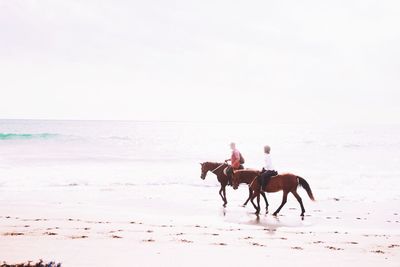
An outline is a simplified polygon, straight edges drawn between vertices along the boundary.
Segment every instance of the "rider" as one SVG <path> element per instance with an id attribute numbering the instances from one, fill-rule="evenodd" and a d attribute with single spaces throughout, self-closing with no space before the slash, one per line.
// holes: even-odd
<path id="1" fill-rule="evenodd" d="M 270 146 L 266 145 L 265 147 L 264 145 L 264 161 L 265 163 L 260 176 L 261 178 L 261 190 L 263 191 L 265 190 L 263 190 L 270 180 L 272 176 L 274 176 L 278 174 L 274 169 L 272 163 L 270 152 L 271 150 Z"/>
<path id="2" fill-rule="evenodd" d="M 231 185 L 232 183 L 232 177 L 234 170 L 243 169 L 243 166 L 244 160 L 241 154 L 237 148 L 236 149 L 236 144 L 233 142 L 229 144 L 232 151 L 231 158 L 224 161 L 226 162 L 231 160 L 231 165 L 229 166 L 228 167 L 226 172 L 228 177 L 228 185 Z"/>

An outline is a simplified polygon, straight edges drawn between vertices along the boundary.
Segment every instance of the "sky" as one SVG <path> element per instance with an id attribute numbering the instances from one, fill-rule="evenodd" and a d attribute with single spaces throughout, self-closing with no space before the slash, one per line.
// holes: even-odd
<path id="1" fill-rule="evenodd" d="M 256 1 L 199 1 L 179 0 L 175 1 L 71 0 L 0 0 L 0 119 L 109 119 L 193 121 L 224 121 L 297 122 L 369 122 L 400 123 L 400 2 L 396 0 L 364 1 L 347 0 L 323 1 L 318 0 Z"/>

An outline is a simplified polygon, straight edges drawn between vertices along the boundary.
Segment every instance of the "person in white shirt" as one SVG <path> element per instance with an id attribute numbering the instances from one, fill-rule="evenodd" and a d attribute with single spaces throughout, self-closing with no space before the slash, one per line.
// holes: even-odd
<path id="1" fill-rule="evenodd" d="M 274 170 L 272 163 L 272 161 L 270 153 L 271 148 L 267 145 L 265 146 L 264 147 L 264 159 L 265 165 L 264 163 L 263 171 Z"/>
<path id="2" fill-rule="evenodd" d="M 268 183 L 270 181 L 271 177 L 277 175 L 278 173 L 274 170 L 270 153 L 271 149 L 270 146 L 266 145 L 265 147 L 264 145 L 264 159 L 265 163 L 260 176 L 261 178 L 261 190 L 264 191 L 265 187 Z"/>

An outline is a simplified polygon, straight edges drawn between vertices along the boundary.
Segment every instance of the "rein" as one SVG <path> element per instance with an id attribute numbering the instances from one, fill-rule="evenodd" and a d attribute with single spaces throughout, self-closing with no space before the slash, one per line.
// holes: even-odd
<path id="1" fill-rule="evenodd" d="M 214 171 L 215 171 L 224 165 L 226 163 L 222 163 L 222 164 L 218 166 L 218 167 L 211 171 L 211 172 L 215 174 Z"/>
<path id="2" fill-rule="evenodd" d="M 254 183 L 258 176 L 257 175 L 249 185 L 249 187 L 250 189 L 253 183 Z"/>

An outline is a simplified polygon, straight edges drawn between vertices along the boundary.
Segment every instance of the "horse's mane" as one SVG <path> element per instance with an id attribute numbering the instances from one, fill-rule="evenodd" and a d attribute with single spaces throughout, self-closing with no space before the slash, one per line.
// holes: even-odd
<path id="1" fill-rule="evenodd" d="M 227 164 L 224 162 L 215 162 L 207 161 L 203 163 L 206 164 L 216 164 L 220 165 L 223 164 Z"/>
<path id="2" fill-rule="evenodd" d="M 248 168 L 244 169 L 236 170 L 235 173 L 240 172 L 260 172 L 260 170 L 252 168 Z"/>

